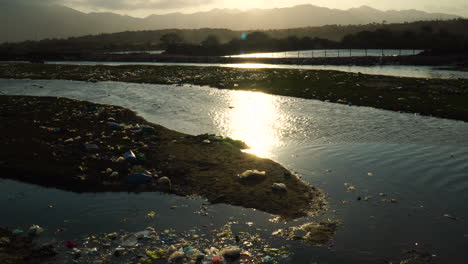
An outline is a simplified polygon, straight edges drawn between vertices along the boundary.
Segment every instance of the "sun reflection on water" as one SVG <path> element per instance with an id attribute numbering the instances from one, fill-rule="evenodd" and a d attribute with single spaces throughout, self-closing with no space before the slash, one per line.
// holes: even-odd
<path id="1" fill-rule="evenodd" d="M 272 158 L 274 147 L 279 144 L 280 139 L 277 132 L 280 124 L 279 120 L 278 101 L 272 96 L 257 92 L 237 92 L 230 95 L 230 108 L 224 117 L 224 122 L 229 131 L 229 136 L 235 139 L 243 140 L 251 148 L 245 151 L 254 154 L 260 157 L 265 157 Z"/>

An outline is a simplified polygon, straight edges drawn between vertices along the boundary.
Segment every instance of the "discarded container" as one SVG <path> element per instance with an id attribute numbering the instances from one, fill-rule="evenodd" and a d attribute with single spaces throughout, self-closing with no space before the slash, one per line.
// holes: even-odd
<path id="1" fill-rule="evenodd" d="M 144 184 L 149 182 L 152 178 L 150 175 L 142 173 L 135 173 L 130 175 L 125 178 L 125 182 L 129 184 Z"/>
<path id="2" fill-rule="evenodd" d="M 129 162 L 134 163 L 138 162 L 138 159 L 137 158 L 133 152 L 134 151 L 129 151 L 124 154 L 124 156 L 125 160 Z"/>

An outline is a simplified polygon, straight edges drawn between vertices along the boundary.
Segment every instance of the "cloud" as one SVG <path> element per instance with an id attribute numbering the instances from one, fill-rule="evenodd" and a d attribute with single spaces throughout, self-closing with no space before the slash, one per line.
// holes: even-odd
<path id="1" fill-rule="evenodd" d="M 88 8 L 92 8 L 112 10 L 131 10 L 154 9 L 180 9 L 209 4 L 215 1 L 213 0 L 63 0 L 62 2 L 65 4 L 70 4 L 75 6 L 79 6 Z M 51 1 L 57 1 L 55 0 L 48 0 Z"/>

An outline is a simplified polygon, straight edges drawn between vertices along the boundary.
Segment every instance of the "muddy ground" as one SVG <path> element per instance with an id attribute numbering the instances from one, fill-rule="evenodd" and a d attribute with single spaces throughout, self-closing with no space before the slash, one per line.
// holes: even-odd
<path id="1" fill-rule="evenodd" d="M 160 191 L 183 195 L 198 195 L 214 203 L 225 203 L 257 209 L 287 218 L 294 218 L 323 212 L 326 207 L 323 192 L 305 183 L 286 169 L 272 160 L 264 159 L 242 152 L 242 142 L 210 135 L 193 136 L 177 132 L 146 121 L 130 110 L 115 106 L 94 104 L 89 102 L 51 97 L 0 96 L 0 123 L 1 139 L 0 168 L 2 177 L 79 192 L 128 191 L 140 192 L 147 191 Z M 255 175 L 242 179 L 238 176 L 248 170 L 258 170 L 265 175 Z M 287 189 L 273 187 L 274 184 L 284 184 Z M 129 158 L 124 155 L 131 151 L 136 156 Z"/>
<path id="2" fill-rule="evenodd" d="M 208 85 L 215 88 L 254 91 L 279 95 L 321 100 L 329 102 L 361 106 L 366 106 L 389 110 L 414 113 L 424 115 L 468 121 L 468 79 L 451 80 L 410 78 L 360 74 L 335 71 L 283 69 L 247 69 L 212 67 L 156 66 L 131 65 L 119 66 L 47 65 L 22 63 L 24 64 L 0 64 L 0 78 L 61 79 L 96 82 L 101 81 L 116 81 L 140 83 Z"/>

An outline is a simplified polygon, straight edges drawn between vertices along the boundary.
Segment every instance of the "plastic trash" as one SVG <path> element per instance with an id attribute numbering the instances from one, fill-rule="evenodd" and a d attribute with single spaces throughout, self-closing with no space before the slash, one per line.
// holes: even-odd
<path id="1" fill-rule="evenodd" d="M 77 244 L 71 241 L 66 241 L 65 246 L 70 249 L 74 249 L 75 248 L 78 246 Z"/>
<path id="2" fill-rule="evenodd" d="M 129 184 L 144 184 L 149 182 L 152 178 L 150 175 L 142 173 L 135 173 L 130 175 L 125 178 L 125 182 Z"/>
<path id="3" fill-rule="evenodd" d="M 153 259 L 157 259 L 159 258 L 157 252 L 155 251 L 146 250 L 145 252 L 146 254 L 149 258 L 155 260 Z"/>
<path id="4" fill-rule="evenodd" d="M 129 151 L 124 154 L 124 156 L 125 160 L 130 162 L 134 163 L 138 162 L 138 160 L 134 153 L 132 152 L 134 151 Z"/>
<path id="5" fill-rule="evenodd" d="M 29 228 L 28 233 L 31 235 L 39 235 L 44 232 L 44 229 L 42 228 L 38 225 L 33 225 Z"/>
<path id="6" fill-rule="evenodd" d="M 24 233 L 24 231 L 20 229 L 14 229 L 13 231 L 12 229 L 12 234 L 15 235 L 20 235 Z"/>
<path id="7" fill-rule="evenodd" d="M 214 256 L 211 260 L 211 264 L 223 264 L 223 260 L 221 256 Z"/>
<path id="8" fill-rule="evenodd" d="M 263 258 L 263 262 L 266 263 L 271 263 L 272 261 L 272 257 L 270 256 L 266 256 Z"/>
<path id="9" fill-rule="evenodd" d="M 121 246 L 126 247 L 133 247 L 137 245 L 138 241 L 138 237 L 135 234 L 132 234 L 122 237 L 121 242 Z"/>

